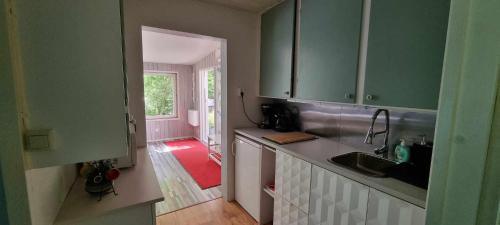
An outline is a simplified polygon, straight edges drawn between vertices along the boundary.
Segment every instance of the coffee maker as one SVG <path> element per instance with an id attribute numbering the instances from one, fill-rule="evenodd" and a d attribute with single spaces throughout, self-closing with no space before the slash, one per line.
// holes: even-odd
<path id="1" fill-rule="evenodd" d="M 262 104 L 261 107 L 262 114 L 263 114 L 261 123 L 259 124 L 259 128 L 264 129 L 270 129 L 274 128 L 275 124 L 274 109 L 273 104 Z"/>
<path id="2" fill-rule="evenodd" d="M 261 110 L 263 115 L 261 123 L 259 124 L 259 128 L 264 129 L 271 129 L 275 130 L 279 132 L 286 132 L 295 130 L 294 121 L 295 121 L 296 113 L 292 112 L 286 105 L 282 104 L 261 104 Z"/>
<path id="3" fill-rule="evenodd" d="M 274 125 L 273 129 L 276 131 L 281 132 L 289 132 L 295 130 L 294 121 L 296 115 L 292 112 L 292 110 L 285 105 L 278 104 L 275 108 L 273 118 L 274 116 Z"/>

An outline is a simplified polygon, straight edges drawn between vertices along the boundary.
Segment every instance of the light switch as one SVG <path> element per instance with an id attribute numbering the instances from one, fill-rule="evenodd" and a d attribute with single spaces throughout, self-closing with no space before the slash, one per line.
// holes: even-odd
<path id="1" fill-rule="evenodd" d="M 25 135 L 26 150 L 46 150 L 50 149 L 50 136 L 51 130 L 29 130 Z"/>
<path id="2" fill-rule="evenodd" d="M 36 149 L 49 148 L 49 143 L 48 136 L 42 135 L 37 135 L 35 136 L 30 136 L 28 141 L 30 149 Z"/>

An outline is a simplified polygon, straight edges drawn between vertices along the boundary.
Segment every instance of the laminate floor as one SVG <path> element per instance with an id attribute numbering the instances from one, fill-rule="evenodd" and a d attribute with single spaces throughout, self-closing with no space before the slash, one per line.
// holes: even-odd
<path id="1" fill-rule="evenodd" d="M 154 143 L 148 143 L 148 151 L 152 160 L 158 181 L 164 196 L 165 200 L 156 204 L 156 214 L 157 216 L 205 202 L 222 197 L 220 186 L 202 190 L 177 160 L 173 154 L 169 150 L 167 146 L 162 142 L 156 142 Z"/>
<path id="2" fill-rule="evenodd" d="M 248 214 L 235 202 L 226 202 L 221 198 L 180 210 L 157 217 L 157 225 L 257 225 L 257 222 Z"/>

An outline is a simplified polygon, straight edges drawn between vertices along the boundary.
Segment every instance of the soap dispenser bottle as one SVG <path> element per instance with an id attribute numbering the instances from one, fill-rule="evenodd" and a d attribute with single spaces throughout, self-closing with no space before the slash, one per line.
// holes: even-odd
<path id="1" fill-rule="evenodd" d="M 406 144 L 405 139 L 400 139 L 400 144 L 396 146 L 395 151 L 395 152 L 396 159 L 399 163 L 408 162 L 410 157 L 410 150 L 409 146 L 406 146 Z"/>

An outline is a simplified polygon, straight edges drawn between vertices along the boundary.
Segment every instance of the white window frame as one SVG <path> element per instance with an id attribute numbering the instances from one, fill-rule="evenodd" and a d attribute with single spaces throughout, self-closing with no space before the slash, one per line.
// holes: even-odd
<path id="1" fill-rule="evenodd" d="M 145 115 L 147 121 L 148 120 L 166 120 L 177 119 L 179 118 L 178 109 L 178 85 L 179 87 L 178 82 L 179 82 L 178 77 L 178 73 L 176 72 L 164 71 L 160 71 L 144 70 L 143 75 L 144 76 L 149 76 L 145 74 L 151 74 L 169 76 L 173 76 L 175 80 L 174 85 L 174 102 L 173 107 L 174 115 L 161 115 L 151 116 Z M 143 85 L 144 87 L 144 83 L 143 81 Z"/>

